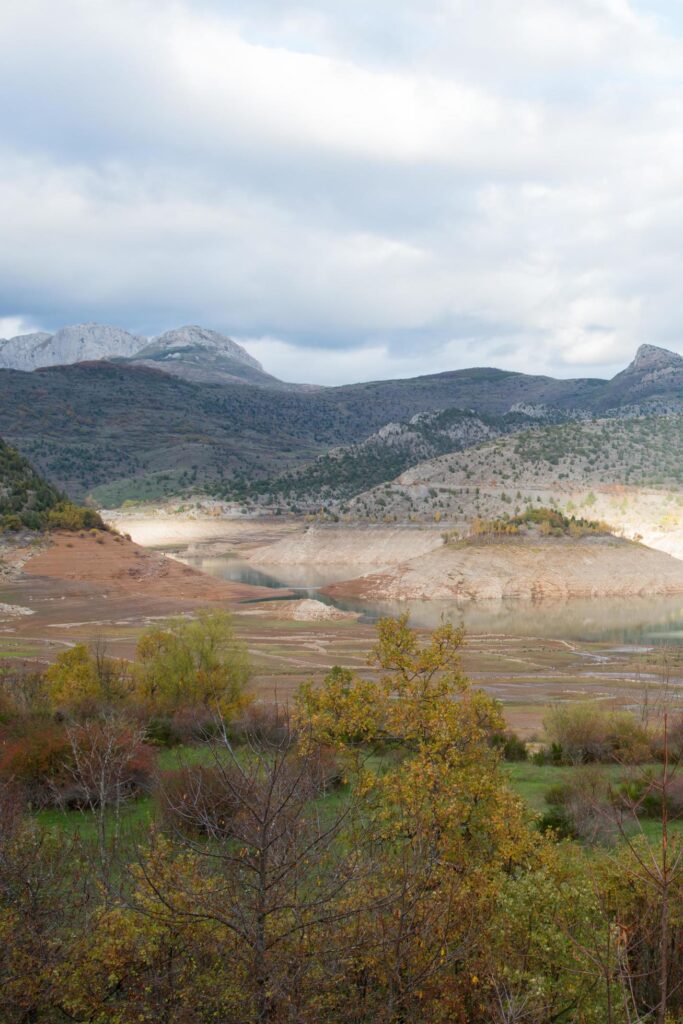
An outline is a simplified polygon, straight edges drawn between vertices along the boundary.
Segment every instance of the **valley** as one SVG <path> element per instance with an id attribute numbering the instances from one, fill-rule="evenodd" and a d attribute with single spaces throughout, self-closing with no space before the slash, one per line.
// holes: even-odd
<path id="1" fill-rule="evenodd" d="M 297 587 L 287 588 L 290 567 L 280 565 L 281 588 L 263 587 L 219 576 L 238 561 L 256 568 L 263 564 L 248 557 L 260 540 L 279 547 L 293 536 L 290 524 L 240 522 L 216 535 L 214 521 L 194 522 L 192 546 L 178 542 L 178 530 L 165 535 L 156 522 L 155 541 L 162 548 L 172 547 L 177 557 L 212 570 L 212 576 L 200 574 L 172 558 L 125 541 L 58 538 L 54 545 L 33 555 L 11 579 L 0 580 L 0 656 L 16 663 L 48 664 L 65 648 L 95 638 L 105 639 L 110 655 L 131 658 L 141 632 L 155 621 L 210 605 L 230 608 L 238 635 L 247 645 L 254 664 L 253 691 L 261 700 L 289 700 L 302 681 L 320 681 L 335 663 L 366 670 L 378 615 L 401 613 L 404 602 L 351 600 L 333 602 L 348 613 L 345 617 L 317 618 L 306 608 L 301 619 L 290 611 L 311 598 L 317 607 L 323 597 L 299 574 Z M 679 598 L 634 599 L 608 602 L 580 601 L 539 603 L 509 602 L 465 606 L 449 601 L 415 601 L 408 604 L 413 622 L 423 629 L 435 628 L 444 614 L 467 628 L 462 665 L 470 678 L 502 702 L 509 725 L 528 740 L 540 736 L 546 708 L 554 702 L 594 700 L 609 707 L 636 709 L 645 701 L 655 702 L 683 680 L 683 661 L 671 623 L 682 629 Z M 209 552 L 217 543 L 231 551 L 234 557 L 203 553 L 197 534 L 208 538 Z M 28 616 L 1 612 L 5 604 L 29 610 Z M 135 537 L 144 535 L 144 522 L 132 530 Z"/>
<path id="2" fill-rule="evenodd" d="M 5 533 L 2 604 L 27 608 L 35 614 L 6 616 L 0 627 L 6 644 L 42 643 L 45 656 L 77 637 L 103 629 L 116 649 L 130 657 L 132 635 L 153 619 L 213 604 L 230 607 L 258 665 L 257 692 L 289 692 L 310 672 L 319 680 L 342 650 L 363 661 L 376 618 L 408 611 L 419 628 L 434 629 L 442 615 L 466 624 L 468 668 L 509 705 L 516 722 L 538 727 L 548 701 L 596 693 L 593 679 L 609 684 L 600 698 L 631 707 L 640 666 L 677 640 L 683 591 L 683 476 L 683 358 L 643 345 L 628 368 L 611 380 L 558 380 L 478 367 L 419 378 L 320 389 L 278 381 L 231 339 L 199 327 L 180 328 L 152 340 L 97 325 L 82 325 L 23 343 L 14 338 L 0 347 L 0 433 L 50 481 L 42 501 L 58 505 L 62 494 L 100 508 L 114 532 L 82 530 L 19 543 Z M 30 475 L 16 494 L 33 495 L 40 477 Z M 510 670 L 509 650 L 524 651 L 519 672 Z"/>

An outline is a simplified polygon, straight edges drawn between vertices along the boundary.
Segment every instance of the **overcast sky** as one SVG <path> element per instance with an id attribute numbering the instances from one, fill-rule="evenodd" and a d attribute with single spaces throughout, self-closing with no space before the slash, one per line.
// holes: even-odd
<path id="1" fill-rule="evenodd" d="M 199 323 L 238 338 L 272 372 L 287 379 L 332 383 L 486 365 L 568 376 L 606 376 L 622 368 L 642 341 L 683 351 L 683 2 L 677 0 L 231 0 L 3 0 L 0 4 L 0 336 L 88 320 L 112 323 L 149 336 L 182 323 Z"/>

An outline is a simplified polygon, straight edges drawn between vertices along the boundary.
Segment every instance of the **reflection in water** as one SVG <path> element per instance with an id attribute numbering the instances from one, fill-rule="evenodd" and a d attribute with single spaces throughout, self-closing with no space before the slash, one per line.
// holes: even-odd
<path id="1" fill-rule="evenodd" d="M 376 571 L 376 567 L 357 565 L 350 568 L 346 566 L 318 566 L 311 564 L 284 566 L 262 566 L 256 567 L 244 560 L 228 557 L 175 556 L 180 560 L 205 573 L 226 580 L 273 588 L 290 588 L 312 593 L 320 588 L 336 582 Z"/>
<path id="2" fill-rule="evenodd" d="M 378 570 L 367 566 L 325 566 L 307 565 L 254 567 L 245 561 L 226 557 L 187 557 L 182 560 L 213 576 L 234 581 L 274 588 L 288 587 L 296 591 L 298 596 L 313 596 L 344 609 L 360 611 L 367 618 L 373 620 L 383 615 L 397 615 L 408 610 L 414 625 L 434 628 L 444 615 L 473 634 L 496 633 L 520 636 L 550 637 L 576 641 L 603 641 L 651 646 L 657 644 L 678 644 L 683 642 L 683 597 L 649 597 L 577 599 L 563 602 L 546 601 L 541 603 L 518 601 L 503 601 L 499 603 L 463 603 L 440 601 L 388 602 L 330 599 L 318 593 L 319 588 L 341 580 L 354 578 Z"/>

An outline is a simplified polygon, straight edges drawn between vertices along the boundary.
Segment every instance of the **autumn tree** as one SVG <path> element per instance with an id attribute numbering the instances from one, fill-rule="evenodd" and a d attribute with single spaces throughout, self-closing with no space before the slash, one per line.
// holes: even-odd
<path id="1" fill-rule="evenodd" d="M 335 745 L 348 759 L 349 771 L 372 814 L 377 869 L 372 881 L 373 891 L 385 895 L 386 903 L 369 908 L 364 921 L 373 937 L 371 957 L 360 947 L 349 974 L 364 981 L 357 993 L 357 1018 L 390 1022 L 434 1020 L 437 1004 L 441 1013 L 465 1013 L 476 985 L 461 967 L 476 951 L 481 935 L 480 923 L 490 911 L 501 877 L 531 856 L 536 842 L 526 829 L 520 804 L 504 784 L 491 736 L 503 726 L 500 710 L 493 700 L 471 687 L 461 672 L 459 656 L 464 634 L 446 621 L 426 639 L 409 627 L 407 616 L 380 621 L 372 662 L 376 677 L 370 680 L 338 669 L 329 674 L 321 688 L 305 687 L 299 698 L 298 719 L 310 722 L 314 738 Z"/>
<path id="2" fill-rule="evenodd" d="M 81 712 L 119 705 L 130 692 L 130 670 L 126 662 L 107 656 L 105 644 L 97 638 L 91 645 L 78 644 L 59 654 L 55 662 L 46 670 L 45 677 L 47 696 L 54 709 Z"/>
<path id="3" fill-rule="evenodd" d="M 291 729 L 280 741 L 253 742 L 237 757 L 226 729 L 210 743 L 213 799 L 208 799 L 206 766 L 188 767 L 180 790 L 168 788 L 162 793 L 173 824 L 169 837 L 157 835 L 136 869 L 135 909 L 158 927 L 209 934 L 221 947 L 225 974 L 234 984 L 226 985 L 222 1019 L 233 1022 L 320 1019 L 307 1016 L 313 1006 L 323 1006 L 325 965 L 333 971 L 340 958 L 341 923 L 357 915 L 360 904 L 360 885 L 370 866 L 364 839 L 368 835 L 358 812 L 358 802 L 350 795 L 338 809 L 322 808 L 318 800 L 324 793 L 309 744 L 304 753 Z M 378 900 L 364 888 L 362 906 L 365 911 Z"/>
<path id="4" fill-rule="evenodd" d="M 200 706 L 225 718 L 233 717 L 246 703 L 245 688 L 252 672 L 246 647 L 236 639 L 230 615 L 226 611 L 204 609 L 193 619 L 178 618 L 148 629 L 139 640 L 137 651 L 139 665 L 138 693 L 150 707 L 171 712 L 183 707 Z"/>
<path id="5" fill-rule="evenodd" d="M 74 937 L 77 933 L 86 941 L 86 919 L 83 913 L 90 896 L 87 874 L 79 869 L 80 852 L 76 841 L 46 832 L 23 815 L 16 803 L 17 795 L 0 788 L 0 947 L 0 1018 L 4 1024 L 25 1024 L 30 1021 L 51 1020 L 58 1009 L 63 985 L 71 968 Z"/>
<path id="6" fill-rule="evenodd" d="M 153 766 L 152 750 L 144 744 L 145 732 L 124 719 L 110 715 L 67 727 L 71 756 L 65 767 L 72 783 L 65 790 L 70 803 L 91 814 L 96 823 L 98 867 L 102 878 L 108 884 L 111 869 L 117 855 L 121 838 L 122 810 L 124 803 L 149 788 Z"/>

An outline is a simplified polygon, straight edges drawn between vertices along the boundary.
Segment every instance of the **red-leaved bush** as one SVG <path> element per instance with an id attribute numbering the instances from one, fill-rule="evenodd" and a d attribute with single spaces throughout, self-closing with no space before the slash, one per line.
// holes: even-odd
<path id="1" fill-rule="evenodd" d="M 70 768 L 73 762 L 72 749 L 65 729 L 52 725 L 39 728 L 33 728 L 22 736 L 9 742 L 0 756 L 0 781 L 8 785 L 15 786 L 23 792 L 29 805 L 34 808 L 44 808 L 56 803 L 56 794 L 71 782 Z"/>
<path id="2" fill-rule="evenodd" d="M 41 809 L 52 806 L 92 808 L 102 802 L 125 800 L 149 790 L 155 763 L 154 752 L 140 740 L 139 736 L 125 726 L 91 721 L 73 728 L 51 724 L 33 728 L 20 737 L 9 741 L 0 755 L 0 783 L 16 787 L 21 791 L 32 808 Z"/>

